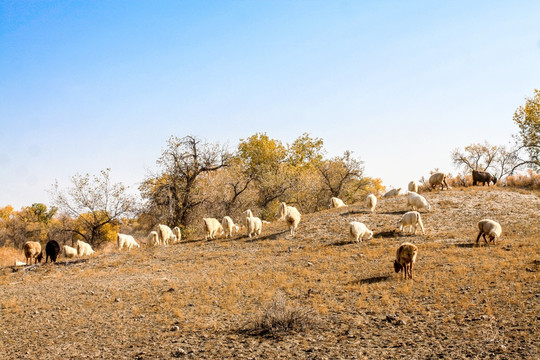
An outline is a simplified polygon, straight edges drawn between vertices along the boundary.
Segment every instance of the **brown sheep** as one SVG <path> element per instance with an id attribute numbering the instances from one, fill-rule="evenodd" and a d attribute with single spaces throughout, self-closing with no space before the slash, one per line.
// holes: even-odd
<path id="1" fill-rule="evenodd" d="M 446 180 L 447 176 L 447 175 L 443 173 L 437 172 L 430 176 L 429 181 L 431 188 L 435 188 L 439 185 L 441 186 L 441 190 L 445 190 L 444 189 L 445 186 L 448 191 L 449 187 Z"/>
<path id="2" fill-rule="evenodd" d="M 31 259 L 34 259 L 34 264 L 36 264 L 41 261 L 43 256 L 41 246 L 39 242 L 29 241 L 24 244 L 24 252 L 26 259 L 26 264 L 28 265 L 31 263 Z M 29 262 L 30 259 L 30 263 Z"/>
<path id="3" fill-rule="evenodd" d="M 413 269 L 416 258 L 418 252 L 418 248 L 414 245 L 406 242 L 400 245 L 396 252 L 396 259 L 394 262 L 394 269 L 396 273 L 403 272 L 403 278 L 407 279 L 408 278 L 413 279 Z"/>

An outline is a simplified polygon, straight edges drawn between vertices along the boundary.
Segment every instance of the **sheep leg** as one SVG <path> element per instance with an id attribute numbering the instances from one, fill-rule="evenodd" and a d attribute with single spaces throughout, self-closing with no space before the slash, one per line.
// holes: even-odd
<path id="1" fill-rule="evenodd" d="M 410 265 L 410 279 L 413 279 L 413 271 L 414 263 L 411 262 Z"/>
<path id="2" fill-rule="evenodd" d="M 479 240 L 482 234 L 482 232 L 481 230 L 478 234 L 478 236 L 477 236 L 475 244 L 478 244 L 479 242 Z"/>

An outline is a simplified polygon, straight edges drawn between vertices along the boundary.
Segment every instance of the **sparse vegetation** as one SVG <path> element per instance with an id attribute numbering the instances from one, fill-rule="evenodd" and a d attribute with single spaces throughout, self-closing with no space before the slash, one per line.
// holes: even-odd
<path id="1" fill-rule="evenodd" d="M 129 253 L 103 252 L 85 262 L 60 259 L 58 265 L 44 264 L 31 271 L 12 271 L 10 266 L 0 271 L 0 316 L 11 331 L 0 333 L 0 349 L 7 358 L 24 358 L 27 351 L 39 358 L 65 358 L 89 355 L 96 358 L 135 357 L 167 358 L 181 347 L 186 358 L 313 358 L 395 358 L 424 359 L 433 356 L 450 359 L 471 357 L 526 359 L 534 358 L 540 349 L 534 339 L 537 330 L 540 253 L 536 223 L 540 223 L 540 197 L 537 191 L 517 191 L 502 187 L 467 187 L 424 194 L 433 209 L 423 215 L 426 235 L 398 235 L 393 231 L 406 206 L 405 197 L 381 199 L 377 213 L 370 214 L 363 203 L 304 215 L 295 238 L 289 237 L 284 222 L 268 223 L 261 237 L 251 241 L 243 237 L 206 241 L 196 238 L 175 246 L 133 250 Z M 396 247 L 406 240 L 418 246 L 414 280 L 404 281 L 392 270 Z M 496 244 L 474 247 L 478 221 L 488 215 L 503 225 L 503 234 Z M 374 238 L 359 244 L 347 242 L 346 224 L 354 220 L 365 222 L 374 232 Z M 34 317 L 40 320 L 32 322 L 32 332 L 25 326 Z M 56 291 L 48 291 L 54 283 Z"/>

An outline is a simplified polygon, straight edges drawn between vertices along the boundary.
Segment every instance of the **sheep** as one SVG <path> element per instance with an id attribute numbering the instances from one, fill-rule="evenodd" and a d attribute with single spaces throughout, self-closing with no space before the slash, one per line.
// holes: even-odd
<path id="1" fill-rule="evenodd" d="M 34 264 L 40 263 L 42 259 L 42 255 L 43 257 L 41 246 L 39 242 L 31 241 L 29 241 L 25 243 L 23 248 L 26 260 L 26 264 L 29 265 L 31 260 L 34 259 Z"/>
<path id="2" fill-rule="evenodd" d="M 80 240 L 77 240 L 76 244 L 76 247 L 78 254 L 79 257 L 84 256 L 91 256 L 95 252 L 92 248 L 90 244 L 87 243 Z"/>
<path id="3" fill-rule="evenodd" d="M 399 195 L 402 188 L 400 186 L 400 188 L 389 190 L 391 191 L 386 192 L 383 196 L 384 197 L 390 197 L 397 196 Z"/>
<path id="4" fill-rule="evenodd" d="M 493 220 L 488 219 L 484 219 L 478 222 L 479 233 L 476 239 L 476 245 L 482 235 L 487 245 L 488 241 L 486 238 L 486 234 L 491 242 L 495 243 L 495 238 L 500 237 L 502 230 L 501 225 Z"/>
<path id="5" fill-rule="evenodd" d="M 249 209 L 242 213 L 243 225 L 246 227 L 247 233 L 250 239 L 253 236 L 258 236 L 261 234 L 262 230 L 262 222 L 260 218 L 256 217 L 254 217 L 252 211 Z"/>
<path id="6" fill-rule="evenodd" d="M 330 199 L 329 208 L 337 208 L 347 206 L 342 200 L 336 197 L 333 197 Z"/>
<path id="7" fill-rule="evenodd" d="M 373 232 L 367 228 L 367 226 L 360 222 L 354 221 L 349 223 L 348 227 L 349 229 L 349 233 L 351 240 L 354 239 L 357 243 L 364 240 L 364 239 L 369 240 L 373 238 Z"/>
<path id="8" fill-rule="evenodd" d="M 418 193 L 419 186 L 418 182 L 414 181 L 409 182 L 408 187 L 408 191 Z"/>
<path id="9" fill-rule="evenodd" d="M 162 224 L 158 224 L 157 231 L 159 239 L 159 244 L 164 245 L 168 245 L 173 243 L 171 240 L 173 233 L 170 227 L 166 225 Z"/>
<path id="10" fill-rule="evenodd" d="M 407 205 L 409 208 L 409 210 L 417 210 L 424 209 L 428 212 L 430 210 L 430 206 L 427 201 L 424 197 L 414 192 L 408 192 L 407 199 Z"/>
<path id="11" fill-rule="evenodd" d="M 159 241 L 159 236 L 157 232 L 158 231 L 152 231 L 148 234 L 147 239 L 147 246 L 156 246 L 160 244 Z"/>
<path id="12" fill-rule="evenodd" d="M 57 241 L 53 240 L 49 240 L 51 241 L 48 241 L 45 248 L 46 258 L 46 262 L 47 264 L 49 257 L 51 260 L 51 262 L 56 262 L 57 258 L 60 253 L 60 246 Z"/>
<path id="13" fill-rule="evenodd" d="M 279 220 L 285 220 L 289 226 L 291 236 L 294 236 L 301 218 L 301 214 L 296 208 L 291 206 L 287 206 L 285 202 L 282 202 L 278 209 L 278 216 Z"/>
<path id="14" fill-rule="evenodd" d="M 15 260 L 15 266 L 24 266 L 28 264 L 26 262 L 22 262 L 18 260 Z"/>
<path id="15" fill-rule="evenodd" d="M 375 208 L 377 204 L 377 199 L 375 195 L 373 194 L 369 194 L 366 199 L 367 201 L 367 205 L 370 210 L 371 213 L 374 213 Z"/>
<path id="16" fill-rule="evenodd" d="M 448 191 L 450 188 L 447 183 L 446 178 L 447 180 L 447 175 L 443 173 L 437 172 L 430 176 L 429 181 L 431 188 L 437 188 L 435 187 L 439 185 L 441 186 L 441 190 L 444 190 L 445 185 Z"/>
<path id="17" fill-rule="evenodd" d="M 239 228 L 238 225 L 235 225 L 231 217 L 227 216 L 225 216 L 222 220 L 222 227 L 224 231 L 225 237 L 226 238 L 232 237 L 235 231 L 237 232 Z"/>
<path id="18" fill-rule="evenodd" d="M 181 231 L 179 227 L 177 226 L 175 226 L 172 230 L 172 231 L 176 238 L 174 242 L 172 243 L 177 243 L 181 241 L 182 236 L 181 235 Z"/>
<path id="19" fill-rule="evenodd" d="M 77 256 L 78 254 L 77 249 L 74 248 L 67 245 L 64 245 L 63 248 L 64 256 L 68 258 L 72 258 Z"/>
<path id="20" fill-rule="evenodd" d="M 141 248 L 140 247 L 140 246 L 134 238 L 133 236 L 125 234 L 118 233 L 117 236 L 117 242 L 118 248 L 120 251 L 123 247 L 129 250 L 135 247 Z"/>
<path id="21" fill-rule="evenodd" d="M 394 262 L 394 269 L 397 274 L 402 270 L 404 280 L 408 278 L 413 279 L 413 269 L 416 259 L 418 251 L 417 247 L 411 243 L 405 242 L 399 246 L 396 252 L 396 259 Z"/>
<path id="22" fill-rule="evenodd" d="M 422 234 L 425 234 L 424 229 L 423 223 L 422 222 L 420 213 L 416 211 L 410 211 L 406 213 L 402 217 L 398 222 L 397 226 L 400 233 L 403 229 L 410 225 L 412 231 L 415 236 L 416 234 L 416 226 L 419 225 L 422 231 Z"/>
<path id="23" fill-rule="evenodd" d="M 488 187 L 490 184 L 492 181 L 494 186 L 497 182 L 497 178 L 489 173 L 488 172 L 473 170 L 472 173 L 473 182 L 473 186 L 474 186 L 478 185 L 476 184 L 481 182 L 484 187 L 487 182 Z"/>
<path id="24" fill-rule="evenodd" d="M 223 227 L 219 221 L 217 219 L 213 218 L 203 218 L 205 234 L 205 239 L 207 240 L 211 239 L 215 239 L 217 235 L 222 235 L 224 232 Z"/>

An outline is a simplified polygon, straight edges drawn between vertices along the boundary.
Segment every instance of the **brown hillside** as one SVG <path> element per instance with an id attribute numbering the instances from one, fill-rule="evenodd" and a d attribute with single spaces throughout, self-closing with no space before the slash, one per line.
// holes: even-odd
<path id="1" fill-rule="evenodd" d="M 406 209 L 404 197 L 380 199 L 375 214 L 368 214 L 364 204 L 304 215 L 295 238 L 289 236 L 284 221 L 263 226 L 263 236 L 252 241 L 244 237 L 211 241 L 195 240 L 172 246 L 121 252 L 100 253 L 86 261 L 61 260 L 57 265 L 45 264 L 33 267 L 3 268 L 0 273 L 0 359 L 157 359 L 184 358 L 291 359 L 437 359 L 533 359 L 539 357 L 540 293 L 538 274 L 540 263 L 540 197 L 538 192 L 520 192 L 488 187 L 424 193 L 432 208 L 430 212 L 421 212 L 427 235 L 407 236 L 394 233 L 395 225 Z M 420 249 L 412 280 L 401 280 L 392 267 L 396 248 L 404 241 L 415 243 Z M 477 221 L 488 217 L 499 222 L 504 230 L 501 239 L 494 245 L 473 247 L 477 232 Z M 346 224 L 354 220 L 363 221 L 374 233 L 374 238 L 359 244 L 348 242 Z"/>

